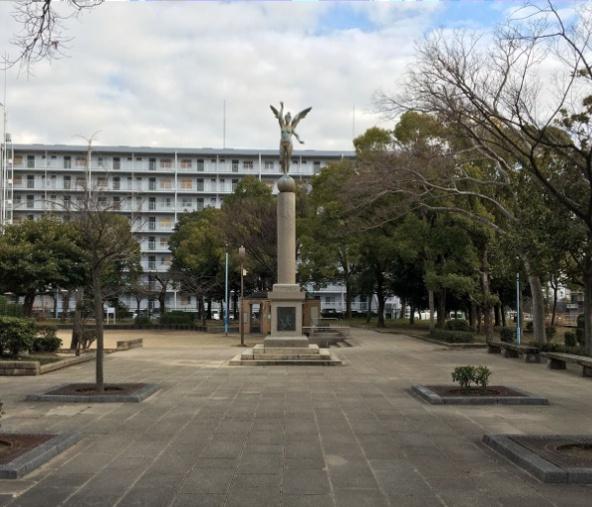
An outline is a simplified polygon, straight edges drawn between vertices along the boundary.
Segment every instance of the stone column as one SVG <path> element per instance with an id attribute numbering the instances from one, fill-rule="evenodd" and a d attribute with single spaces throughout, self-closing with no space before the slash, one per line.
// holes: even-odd
<path id="1" fill-rule="evenodd" d="M 278 274 L 277 283 L 282 285 L 285 284 L 296 284 L 296 226 L 295 195 L 296 185 L 294 179 L 289 176 L 285 175 L 278 180 L 277 185 L 279 192 L 277 206 L 277 256 Z"/>

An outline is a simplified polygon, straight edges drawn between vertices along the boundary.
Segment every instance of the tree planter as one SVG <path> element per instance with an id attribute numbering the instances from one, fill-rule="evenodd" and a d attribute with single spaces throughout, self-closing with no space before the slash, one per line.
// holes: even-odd
<path id="1" fill-rule="evenodd" d="M 19 478 L 43 464 L 73 445 L 80 439 L 77 433 L 57 435 L 49 434 L 28 434 L 0 433 L 0 479 L 15 479 Z"/>
<path id="2" fill-rule="evenodd" d="M 95 384 L 87 384 L 65 384 L 44 393 L 32 394 L 26 397 L 27 401 L 77 402 L 88 403 L 131 402 L 140 402 L 147 398 L 158 390 L 159 386 L 155 384 L 143 384 L 139 383 L 133 384 L 105 384 L 103 393 L 98 393 L 95 389 Z"/>
<path id="3" fill-rule="evenodd" d="M 536 396 L 514 387 L 502 386 L 489 386 L 485 392 L 480 388 L 472 388 L 469 390 L 464 390 L 456 385 L 413 385 L 411 391 L 423 400 L 431 404 L 479 405 L 496 404 L 521 405 L 547 405 L 549 401 L 545 398 Z"/>
<path id="4" fill-rule="evenodd" d="M 503 455 L 515 464 L 533 475 L 543 482 L 558 483 L 592 484 L 592 436 L 570 435 L 484 435 L 483 442 L 488 446 Z"/>

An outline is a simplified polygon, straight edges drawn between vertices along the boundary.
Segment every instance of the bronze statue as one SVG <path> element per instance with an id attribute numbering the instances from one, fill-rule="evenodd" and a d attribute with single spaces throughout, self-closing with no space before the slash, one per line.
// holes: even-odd
<path id="1" fill-rule="evenodd" d="M 283 172 L 286 176 L 289 171 L 289 167 L 293 149 L 292 140 L 292 136 L 296 137 L 296 138 L 300 144 L 304 144 L 296 132 L 295 129 L 299 122 L 311 111 L 311 107 L 306 108 L 300 112 L 292 119 L 290 112 L 283 114 L 284 108 L 284 103 L 280 101 L 280 110 L 278 111 L 274 106 L 270 105 L 270 107 L 275 116 L 278 120 L 281 129 L 280 150 L 280 164 Z"/>

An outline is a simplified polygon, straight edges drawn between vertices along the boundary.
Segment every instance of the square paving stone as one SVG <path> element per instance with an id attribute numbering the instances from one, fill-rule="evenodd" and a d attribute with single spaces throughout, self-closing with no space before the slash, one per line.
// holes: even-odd
<path id="1" fill-rule="evenodd" d="M 255 474 L 277 474 L 281 473 L 282 467 L 282 457 L 273 455 L 263 454 L 251 454 L 253 455 L 243 456 L 239 465 L 239 473 L 248 474 L 252 473 Z"/>
<path id="2" fill-rule="evenodd" d="M 376 481 L 368 465 L 356 462 L 351 462 L 340 465 L 334 466 L 329 465 L 328 470 L 331 481 L 335 489 L 346 489 L 353 488 L 376 489 L 377 485 Z"/>
<path id="3" fill-rule="evenodd" d="M 335 504 L 331 496 L 327 495 L 283 495 L 283 507 L 334 507 Z"/>
<path id="4" fill-rule="evenodd" d="M 179 491 L 180 494 L 194 493 L 205 494 L 225 494 L 229 487 L 234 475 L 234 470 L 218 469 L 195 469 L 189 474 L 183 482 Z"/>
<path id="5" fill-rule="evenodd" d="M 329 484 L 327 476 L 324 471 L 312 470 L 295 470 L 286 470 L 284 478 L 284 490 L 285 494 L 305 495 L 307 494 L 314 495 L 329 493 Z"/>
<path id="6" fill-rule="evenodd" d="M 225 505 L 225 495 L 215 495 L 193 494 L 178 494 L 176 497 L 171 507 L 221 507 Z"/>
<path id="7" fill-rule="evenodd" d="M 366 490 L 341 490 L 337 489 L 335 492 L 336 505 L 340 507 L 385 507 L 389 505 L 389 503 L 385 497 L 381 494 L 379 490 L 374 489 Z"/>

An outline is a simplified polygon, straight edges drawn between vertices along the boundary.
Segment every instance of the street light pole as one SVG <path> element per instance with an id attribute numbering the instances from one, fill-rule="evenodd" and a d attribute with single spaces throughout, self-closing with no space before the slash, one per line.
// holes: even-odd
<path id="1" fill-rule="evenodd" d="M 516 317 L 516 341 L 519 346 L 521 342 L 521 336 L 520 313 L 520 274 L 518 271 L 516 274 L 516 306 L 517 310 Z"/>
<path id="2" fill-rule="evenodd" d="M 228 292 L 228 252 L 226 249 L 225 256 L 225 304 L 224 323 L 224 327 L 225 335 L 228 336 L 229 312 L 228 314 L 229 309 Z"/>
<path id="3" fill-rule="evenodd" d="M 240 309 L 239 313 L 240 323 L 239 321 L 241 346 L 245 346 L 244 339 L 244 270 L 243 265 L 246 252 L 245 248 L 242 244 L 239 248 L 240 268 L 240 278 L 241 282 L 240 295 Z"/>

